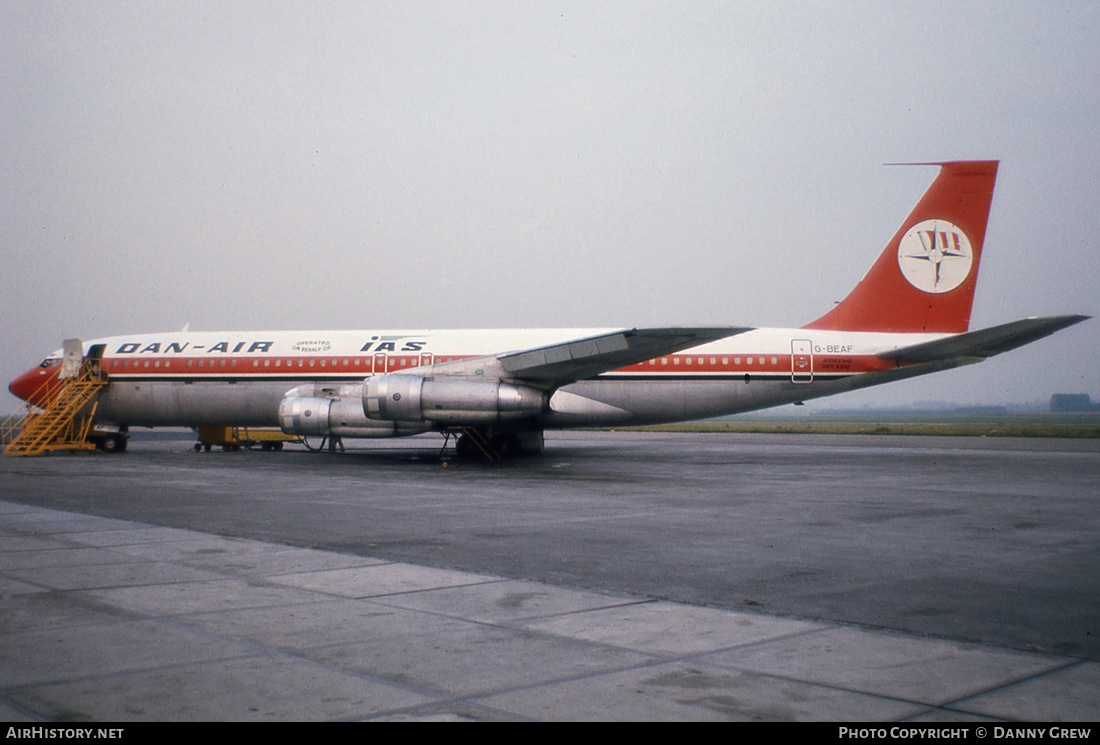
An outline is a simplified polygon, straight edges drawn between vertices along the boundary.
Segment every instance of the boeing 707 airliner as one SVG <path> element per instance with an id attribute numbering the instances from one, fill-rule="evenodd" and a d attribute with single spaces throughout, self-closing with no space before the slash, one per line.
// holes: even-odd
<path id="1" fill-rule="evenodd" d="M 277 426 L 288 434 L 326 438 L 389 437 L 431 432 L 466 432 L 456 443 L 460 453 L 471 451 L 474 436 L 505 454 L 541 451 L 544 430 L 675 422 L 733 414 L 798 402 L 967 365 L 1036 340 L 1087 318 L 1079 315 L 1029 318 L 975 331 L 968 328 L 998 164 L 994 161 L 938 162 L 939 174 L 867 273 L 846 298 L 816 320 L 799 328 L 705 327 L 487 330 L 348 330 L 154 333 L 101 338 L 78 344 L 72 354 L 96 361 L 108 384 L 99 391 L 92 437 L 107 450 L 124 449 L 128 427 Z M 60 349 L 9 385 L 13 394 L 35 405 L 47 404 L 64 355 Z"/>

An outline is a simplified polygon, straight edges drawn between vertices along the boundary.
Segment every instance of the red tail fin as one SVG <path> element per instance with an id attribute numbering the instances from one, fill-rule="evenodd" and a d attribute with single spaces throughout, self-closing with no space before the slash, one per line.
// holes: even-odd
<path id="1" fill-rule="evenodd" d="M 941 166 L 940 173 L 865 276 L 844 300 L 820 318 L 804 327 L 808 329 L 892 332 L 965 332 L 968 328 L 982 248 L 998 165 L 998 161 L 960 161 L 931 164 Z"/>

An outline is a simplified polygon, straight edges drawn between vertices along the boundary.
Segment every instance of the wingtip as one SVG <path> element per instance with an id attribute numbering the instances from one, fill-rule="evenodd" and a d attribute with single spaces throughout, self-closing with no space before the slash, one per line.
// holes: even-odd
<path id="1" fill-rule="evenodd" d="M 885 166 L 921 166 L 948 167 L 983 166 L 987 167 L 999 165 L 1000 160 L 994 159 L 983 160 L 979 159 L 961 160 L 937 161 L 917 162 L 890 162 L 882 164 Z"/>
<path id="2" fill-rule="evenodd" d="M 1093 317 L 1089 315 L 1079 314 L 1065 314 L 1045 317 L 1050 321 L 1060 323 L 1062 328 L 1074 325 L 1090 319 Z"/>

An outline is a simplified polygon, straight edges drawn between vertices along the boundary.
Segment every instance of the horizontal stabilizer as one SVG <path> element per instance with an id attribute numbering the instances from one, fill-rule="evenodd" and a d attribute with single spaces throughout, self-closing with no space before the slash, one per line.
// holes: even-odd
<path id="1" fill-rule="evenodd" d="M 560 384 L 594 377 L 599 374 L 752 330 L 744 327 L 702 327 L 698 328 L 663 328 L 622 330 L 598 336 L 528 350 L 506 353 L 498 356 L 502 368 L 509 376 L 519 379 Z"/>
<path id="2" fill-rule="evenodd" d="M 987 358 L 1014 349 L 1090 318 L 1083 315 L 1061 315 L 1055 316 L 1024 319 L 976 331 L 954 335 L 940 340 L 914 345 L 879 354 L 880 358 L 909 363 L 924 362 L 962 357 Z"/>

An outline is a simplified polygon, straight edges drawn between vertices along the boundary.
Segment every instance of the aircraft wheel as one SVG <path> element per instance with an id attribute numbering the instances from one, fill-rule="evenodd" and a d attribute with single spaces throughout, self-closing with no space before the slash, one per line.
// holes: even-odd
<path id="1" fill-rule="evenodd" d="M 456 441 L 456 455 L 460 457 L 472 457 L 481 455 L 480 451 L 470 437 L 464 434 L 458 437 Z"/>
<path id="2" fill-rule="evenodd" d="M 100 437 L 97 446 L 106 453 L 121 453 L 125 451 L 128 443 L 126 437 L 120 433 L 111 433 Z"/>
<path id="3" fill-rule="evenodd" d="M 521 451 L 519 438 L 515 433 L 507 432 L 498 435 L 492 439 L 490 443 L 492 447 L 502 459 L 507 459 L 516 457 Z"/>

